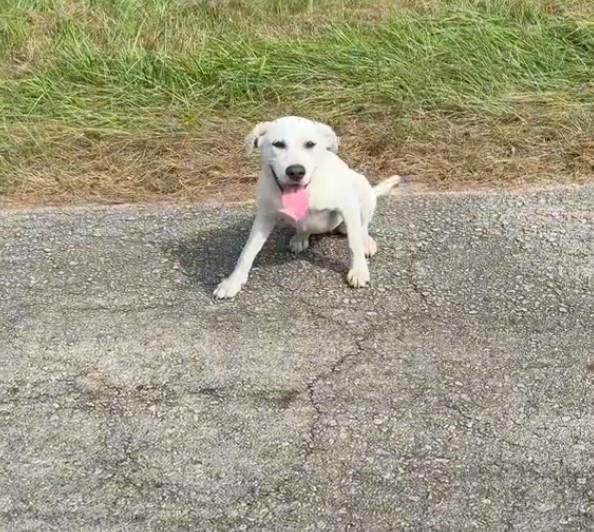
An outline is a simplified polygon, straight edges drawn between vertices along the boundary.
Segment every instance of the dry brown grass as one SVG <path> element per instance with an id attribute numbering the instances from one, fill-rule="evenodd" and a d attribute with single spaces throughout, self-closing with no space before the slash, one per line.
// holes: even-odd
<path id="1" fill-rule="evenodd" d="M 591 134 L 577 130 L 562 131 L 542 123 L 530 123 L 520 119 L 504 124 L 467 119 L 447 120 L 418 115 L 413 123 L 399 124 L 397 120 L 345 120 L 335 126 L 342 138 L 341 153 L 353 166 L 365 172 L 372 180 L 396 173 L 407 176 L 412 183 L 427 189 L 444 190 L 463 187 L 497 187 L 584 182 L 591 179 L 594 172 L 594 143 Z M 204 201 L 238 201 L 251 198 L 258 170 L 257 158 L 248 159 L 243 152 L 243 138 L 247 130 L 246 125 L 220 119 L 213 127 L 177 137 L 111 138 L 105 142 L 80 138 L 67 145 L 58 141 L 59 149 L 50 146 L 35 158 L 30 158 L 14 168 L 14 185 L 9 196 L 11 203 L 45 203 L 56 204 L 90 202 L 109 203 L 173 200 L 185 202 Z M 54 132 L 53 138 L 59 139 L 59 133 Z"/>

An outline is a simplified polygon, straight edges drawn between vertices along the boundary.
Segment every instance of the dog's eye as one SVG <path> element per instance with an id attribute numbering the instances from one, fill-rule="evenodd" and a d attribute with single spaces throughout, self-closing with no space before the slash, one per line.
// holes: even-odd
<path id="1" fill-rule="evenodd" d="M 282 141 L 274 141 L 272 144 L 273 146 L 277 148 L 282 149 L 286 148 L 286 143 Z"/>
<path id="2" fill-rule="evenodd" d="M 309 141 L 305 143 L 305 148 L 310 149 L 314 148 L 316 145 L 316 143 L 312 141 Z"/>

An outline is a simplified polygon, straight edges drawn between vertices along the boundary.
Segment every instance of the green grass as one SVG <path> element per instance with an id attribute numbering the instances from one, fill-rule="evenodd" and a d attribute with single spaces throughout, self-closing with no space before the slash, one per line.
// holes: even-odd
<path id="1" fill-rule="evenodd" d="M 138 197 L 177 194 L 210 181 L 210 191 L 237 171 L 237 147 L 252 121 L 295 112 L 332 122 L 351 138 L 356 161 L 373 168 L 372 157 L 402 159 L 404 145 L 416 149 L 442 132 L 441 143 L 453 128 L 466 127 L 497 144 L 502 129 L 508 138 L 512 123 L 526 133 L 525 146 L 554 141 L 560 156 L 589 161 L 591 147 L 583 140 L 593 132 L 594 12 L 587 1 L 553 0 L 460 0 L 416 2 L 327 0 L 80 0 L 0 0 L 0 191 L 7 195 L 66 195 L 74 197 Z M 363 122 L 369 133 L 369 145 L 354 131 Z M 560 164 L 575 178 L 577 166 Z M 457 179 L 472 177 L 466 167 Z M 208 156 L 207 149 L 216 155 L 216 165 Z M 589 165 L 579 164 L 580 177 Z M 186 168 L 188 156 L 194 164 Z"/>

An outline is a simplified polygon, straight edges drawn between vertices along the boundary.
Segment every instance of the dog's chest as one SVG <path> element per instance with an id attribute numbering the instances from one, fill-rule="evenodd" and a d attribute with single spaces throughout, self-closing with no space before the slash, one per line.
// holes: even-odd
<path id="1" fill-rule="evenodd" d="M 306 217 L 301 222 L 292 222 L 292 225 L 297 229 L 312 234 L 316 234 L 329 232 L 335 229 L 339 225 L 342 220 L 338 212 L 330 210 L 316 210 L 314 211 L 309 211 Z"/>

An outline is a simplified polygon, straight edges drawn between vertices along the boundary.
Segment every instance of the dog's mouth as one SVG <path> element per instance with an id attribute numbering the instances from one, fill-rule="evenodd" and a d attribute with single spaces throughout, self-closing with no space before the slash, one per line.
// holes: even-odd
<path id="1" fill-rule="evenodd" d="M 304 185 L 296 185 L 282 186 L 273 168 L 270 166 L 270 170 L 275 181 L 279 189 L 281 197 L 281 203 L 282 207 L 280 212 L 286 215 L 295 221 L 299 222 L 304 219 L 309 209 L 309 193 L 307 189 L 308 183 Z"/>

